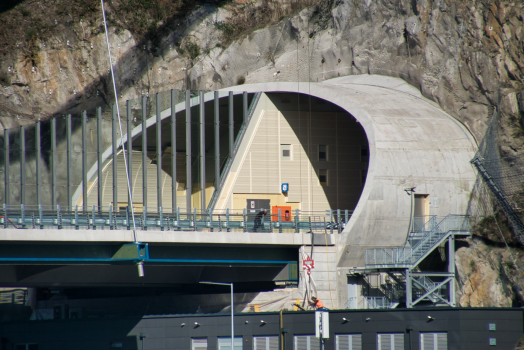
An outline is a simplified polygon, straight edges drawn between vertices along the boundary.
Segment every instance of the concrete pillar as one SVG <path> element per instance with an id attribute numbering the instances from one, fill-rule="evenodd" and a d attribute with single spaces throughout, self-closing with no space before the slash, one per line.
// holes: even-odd
<path id="1" fill-rule="evenodd" d="M 161 156 L 162 158 L 161 141 L 161 95 L 158 93 L 156 93 L 156 143 L 157 177 L 157 207 L 159 211 L 162 206 L 162 162 Z"/>
<path id="2" fill-rule="evenodd" d="M 406 282 L 405 280 L 406 286 L 406 308 L 411 308 L 413 300 L 412 299 L 412 278 L 410 269 L 406 269 L 405 278 L 406 276 Z"/>
<path id="3" fill-rule="evenodd" d="M 171 120 L 170 118 L 171 124 L 171 161 L 172 183 L 172 213 L 176 213 L 177 203 L 177 177 L 176 154 L 176 110 L 175 112 L 176 104 L 176 90 L 171 90 Z"/>
<path id="4" fill-rule="evenodd" d="M 246 91 L 244 91 L 243 94 L 243 120 L 245 124 L 247 122 L 248 114 L 248 95 Z M 245 127 L 247 127 L 246 125 Z"/>

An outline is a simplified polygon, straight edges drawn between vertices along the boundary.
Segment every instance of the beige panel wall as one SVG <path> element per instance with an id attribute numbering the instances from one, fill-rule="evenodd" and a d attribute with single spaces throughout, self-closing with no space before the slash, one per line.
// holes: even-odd
<path id="1" fill-rule="evenodd" d="M 220 201 L 217 208 L 235 207 L 239 209 L 245 207 L 245 197 L 264 199 L 263 194 L 272 194 L 283 197 L 287 203 L 297 203 L 297 207 L 304 211 L 323 211 L 327 209 L 355 209 L 363 187 L 362 176 L 367 168 L 367 160 L 361 156 L 368 148 L 365 133 L 353 117 L 343 111 L 333 109 L 319 112 L 298 112 L 297 106 L 286 102 L 293 99 L 287 94 L 263 96 L 258 105 L 259 115 L 254 117 L 244 138 L 237 170 L 233 167 Z M 319 161 L 318 155 L 319 145 L 326 145 L 328 149 L 328 161 Z M 291 156 L 288 161 L 281 158 L 281 148 L 282 144 L 291 145 Z M 328 173 L 328 186 L 322 186 L 318 178 L 319 169 L 326 169 Z M 289 183 L 289 192 L 286 198 L 281 193 L 281 183 Z M 299 109 L 306 110 L 307 105 Z"/>

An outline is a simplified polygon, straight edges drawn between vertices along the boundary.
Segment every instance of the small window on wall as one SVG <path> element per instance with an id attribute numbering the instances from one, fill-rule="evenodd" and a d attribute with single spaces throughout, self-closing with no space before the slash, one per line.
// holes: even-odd
<path id="1" fill-rule="evenodd" d="M 316 335 L 299 335 L 301 336 L 296 335 L 295 337 L 294 335 L 294 350 L 320 350 L 319 338 L 318 340 L 315 336 Z"/>
<path id="2" fill-rule="evenodd" d="M 439 332 L 437 333 L 420 333 L 420 338 L 421 350 L 448 350 L 447 339 L 447 333 L 443 332 Z"/>
<path id="3" fill-rule="evenodd" d="M 192 350 L 207 350 L 208 345 L 207 344 L 207 338 L 193 338 L 192 341 Z"/>
<path id="4" fill-rule="evenodd" d="M 218 340 L 218 350 L 231 350 L 231 337 L 219 337 Z M 243 348 L 243 337 L 235 337 L 234 340 L 234 350 L 242 350 Z"/>
<path id="5" fill-rule="evenodd" d="M 388 334 L 377 334 L 378 340 L 378 350 L 404 350 L 404 333 L 392 333 Z"/>
<path id="6" fill-rule="evenodd" d="M 368 150 L 367 146 L 362 146 L 361 149 L 361 162 L 366 163 L 370 162 L 369 161 L 369 148 Z"/>
<path id="7" fill-rule="evenodd" d="M 362 350 L 362 335 L 360 334 L 337 334 L 336 337 L 336 350 Z"/>
<path id="8" fill-rule="evenodd" d="M 281 159 L 284 160 L 291 161 L 292 159 L 292 148 L 290 144 L 281 144 Z"/>
<path id="9" fill-rule="evenodd" d="M 326 169 L 319 169 L 319 173 L 318 176 L 319 180 L 319 184 L 322 186 L 327 186 L 328 184 L 328 170 Z"/>
<path id="10" fill-rule="evenodd" d="M 319 145 L 318 148 L 318 160 L 321 161 L 327 161 L 328 159 L 328 146 L 326 145 Z"/>
<path id="11" fill-rule="evenodd" d="M 253 349 L 256 350 L 279 350 L 279 336 L 254 336 L 253 339 Z"/>

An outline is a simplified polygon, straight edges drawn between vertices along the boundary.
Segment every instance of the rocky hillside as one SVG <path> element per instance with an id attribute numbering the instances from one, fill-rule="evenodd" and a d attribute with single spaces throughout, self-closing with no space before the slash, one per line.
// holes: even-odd
<path id="1" fill-rule="evenodd" d="M 220 0 L 113 0 L 106 3 L 110 40 L 120 98 L 128 99 L 169 89 L 216 89 L 239 84 L 272 81 L 316 82 L 339 76 L 358 74 L 378 74 L 403 78 L 468 127 L 480 143 L 495 108 L 501 113 L 499 149 L 503 155 L 513 155 L 522 150 L 524 142 L 524 6 L 521 1 L 483 0 Z M 0 10 L 0 130 L 62 114 L 110 103 L 114 100 L 99 0 L 81 0 L 73 2 L 61 0 L 11 0 Z M 483 229 L 486 241 L 475 239 L 466 242 L 457 255 L 460 277 L 460 302 L 462 306 L 514 305 L 523 300 L 522 269 L 510 266 L 514 261 L 520 266 L 522 253 L 517 246 L 510 249 L 491 240 L 498 234 L 492 225 Z"/>

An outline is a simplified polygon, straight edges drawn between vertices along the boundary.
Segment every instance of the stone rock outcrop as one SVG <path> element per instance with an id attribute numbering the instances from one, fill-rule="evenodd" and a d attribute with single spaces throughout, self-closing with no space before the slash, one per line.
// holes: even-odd
<path id="1" fill-rule="evenodd" d="M 458 304 L 463 307 L 504 307 L 521 306 L 524 299 L 524 272 L 522 268 L 524 260 L 524 250 L 517 248 L 508 248 L 502 245 L 498 247 L 486 244 L 482 239 L 475 237 L 466 241 L 469 246 L 459 248 L 456 253 L 457 281 L 457 296 Z M 516 267 L 514 263 L 513 259 L 515 259 Z"/>

